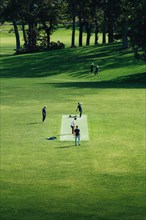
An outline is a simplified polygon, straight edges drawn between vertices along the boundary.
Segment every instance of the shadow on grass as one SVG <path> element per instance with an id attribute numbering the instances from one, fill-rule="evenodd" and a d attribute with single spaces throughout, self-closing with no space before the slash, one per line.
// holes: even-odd
<path id="1" fill-rule="evenodd" d="M 117 79 L 106 81 L 95 81 L 79 82 L 81 81 L 76 82 L 58 83 L 43 83 L 47 85 L 51 84 L 55 87 L 66 88 L 102 88 L 106 89 L 111 88 L 137 88 L 141 89 L 146 88 L 146 73 L 141 73 L 137 74 L 133 74 L 116 78 Z"/>
<path id="2" fill-rule="evenodd" d="M 76 146 L 72 144 L 72 145 L 65 146 L 55 147 L 55 149 L 67 149 L 73 147 L 74 147 Z"/>
<path id="3" fill-rule="evenodd" d="M 121 50 L 120 44 L 110 44 L 106 45 L 101 45 L 88 47 L 76 48 L 67 48 L 62 50 L 43 52 L 32 54 L 27 54 L 16 56 L 1 57 L 1 61 L 2 65 L 1 64 L 0 78 L 27 78 L 46 77 L 58 75 L 64 73 L 74 77 L 86 76 L 90 69 L 91 62 L 100 65 L 103 69 L 107 71 L 112 69 L 124 67 L 130 67 L 136 64 L 132 57 L 131 50 Z"/>
<path id="4" fill-rule="evenodd" d="M 62 134 L 58 135 L 58 136 L 71 135 L 71 133 L 64 133 L 66 134 Z"/>
<path id="5" fill-rule="evenodd" d="M 30 123 L 27 123 L 27 125 L 31 125 L 42 124 L 42 122 L 34 122 Z"/>

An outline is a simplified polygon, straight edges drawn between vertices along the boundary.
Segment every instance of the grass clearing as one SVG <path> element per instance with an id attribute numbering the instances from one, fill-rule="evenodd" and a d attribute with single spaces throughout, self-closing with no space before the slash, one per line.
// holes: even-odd
<path id="1" fill-rule="evenodd" d="M 1 220 L 7 220 L 82 220 L 145 220 L 145 113 L 145 80 L 146 76 L 144 63 L 140 61 L 136 63 L 130 50 L 126 52 L 120 50 L 120 44 L 102 45 L 72 49 L 68 48 L 63 50 L 17 56 L 1 56 L 2 65 L 0 74 L 1 80 L 1 192 Z M 78 101 L 83 102 L 83 111 L 88 117 L 88 128 L 90 140 L 81 143 L 81 147 L 75 149 L 74 142 L 61 142 L 59 138 L 62 114 L 69 114 L 74 112 Z M 101 68 L 98 78 L 88 73 L 92 62 L 99 64 Z M 41 124 L 41 108 L 45 103 L 47 107 L 47 118 L 45 123 Z M 53 141 L 46 140 L 51 136 L 57 136 L 57 140 Z"/>

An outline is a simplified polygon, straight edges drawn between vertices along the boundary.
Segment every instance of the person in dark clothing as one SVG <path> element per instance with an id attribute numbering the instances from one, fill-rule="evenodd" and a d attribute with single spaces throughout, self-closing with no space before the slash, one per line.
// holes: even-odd
<path id="1" fill-rule="evenodd" d="M 90 67 L 90 71 L 92 74 L 94 67 L 94 63 L 92 63 Z"/>
<path id="2" fill-rule="evenodd" d="M 46 113 L 46 108 L 48 107 L 44 106 L 42 110 L 42 122 L 44 122 L 46 117 L 47 111 Z"/>
<path id="3" fill-rule="evenodd" d="M 75 137 L 75 146 L 78 145 L 80 145 L 80 130 L 77 125 L 74 131 Z"/>
<path id="4" fill-rule="evenodd" d="M 76 111 L 79 110 L 80 114 L 80 118 L 82 115 L 82 107 L 81 103 L 78 102 L 77 108 Z"/>
<path id="5" fill-rule="evenodd" d="M 69 118 L 74 118 L 75 121 L 77 119 L 77 115 L 69 115 Z"/>
<path id="6" fill-rule="evenodd" d="M 99 71 L 99 66 L 97 65 L 95 69 L 95 75 L 98 75 Z"/>

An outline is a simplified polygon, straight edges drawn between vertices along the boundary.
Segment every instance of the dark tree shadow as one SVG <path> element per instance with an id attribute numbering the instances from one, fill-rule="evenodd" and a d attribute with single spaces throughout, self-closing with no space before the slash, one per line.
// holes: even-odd
<path id="1" fill-rule="evenodd" d="M 88 78 L 89 76 L 88 74 L 91 62 L 94 60 L 105 70 L 107 71 L 110 69 L 120 68 L 123 67 L 136 65 L 133 57 L 126 55 L 132 52 L 129 50 L 121 50 L 121 44 L 115 43 L 114 44 L 102 45 L 88 47 L 76 48 L 68 48 L 61 50 L 45 52 L 42 52 L 34 54 L 27 54 L 16 56 L 7 56 L 2 57 L 2 65 L 0 73 L 0 77 L 5 78 L 33 78 L 54 76 L 59 74 L 66 73 L 71 76 L 80 78 L 83 77 Z"/>
<path id="2" fill-rule="evenodd" d="M 57 149 L 66 149 L 71 148 L 76 146 L 72 144 L 72 145 L 65 146 L 55 147 Z"/>
<path id="3" fill-rule="evenodd" d="M 141 89 L 146 88 L 146 73 L 141 73 L 137 74 L 132 74 L 125 76 L 115 78 L 117 79 L 106 81 L 89 81 L 83 82 L 77 81 L 79 82 L 74 82 L 56 83 L 46 83 L 44 84 L 49 84 L 55 87 L 66 88 L 101 88 L 105 89 L 112 88 L 137 88 Z M 98 80 L 98 77 L 97 78 Z"/>

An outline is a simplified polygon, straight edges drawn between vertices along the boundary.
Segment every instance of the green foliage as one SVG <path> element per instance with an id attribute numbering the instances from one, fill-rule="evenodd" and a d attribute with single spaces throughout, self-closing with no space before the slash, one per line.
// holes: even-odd
<path id="1" fill-rule="evenodd" d="M 121 1 L 113 0 L 79 0 L 81 1 L 73 0 L 74 1 L 68 0 L 63 1 L 61 0 L 41 0 L 31 1 L 27 0 L 25 3 L 21 0 L 5 0 L 7 1 L 2 0 L 0 10 L 1 23 L 6 22 L 4 21 L 13 22 L 16 40 L 16 50 L 20 50 L 21 46 L 20 45 L 19 31 L 17 27 L 18 25 L 22 25 L 23 34 L 23 38 L 25 42 L 25 46 L 30 48 L 36 50 L 37 42 L 36 35 L 30 33 L 39 32 L 40 23 L 46 34 L 48 48 L 51 42 L 50 40 L 52 33 L 56 30 L 57 26 L 71 28 L 72 32 L 70 44 L 73 48 L 75 45 L 76 28 L 79 30 L 78 46 L 83 46 L 83 32 L 86 31 L 86 46 L 90 45 L 91 36 L 94 32 L 94 44 L 99 44 L 98 38 L 99 32 L 103 32 L 103 36 L 102 43 L 106 43 L 106 35 L 108 39 L 108 43 L 111 43 L 118 39 L 122 40 L 122 45 L 123 49 L 127 49 L 130 45 L 133 48 L 135 57 L 146 59 L 146 7 L 145 0 L 119 0 Z M 26 41 L 26 31 L 30 34 Z M 28 26 L 28 30 L 25 29 L 25 26 Z M 131 43 L 129 45 L 129 38 Z"/>
<path id="2" fill-rule="evenodd" d="M 139 58 L 141 57 L 146 63 L 146 5 L 144 0 L 141 1 L 134 1 L 133 6 L 133 13 L 131 21 L 130 37 L 132 46 L 134 51 L 135 56 Z"/>
<path id="3" fill-rule="evenodd" d="M 36 47 L 30 48 L 25 47 L 18 49 L 20 50 L 17 50 L 15 54 L 17 55 L 22 54 L 30 53 L 41 52 L 51 50 L 64 49 L 65 47 L 65 45 L 61 42 L 59 41 L 55 42 L 51 41 L 49 47 L 44 40 L 44 37 L 42 40 L 40 37 L 40 40 L 39 45 L 34 46 Z"/>

